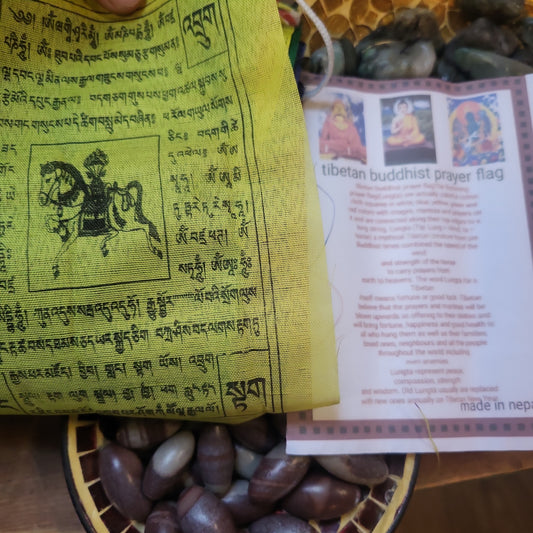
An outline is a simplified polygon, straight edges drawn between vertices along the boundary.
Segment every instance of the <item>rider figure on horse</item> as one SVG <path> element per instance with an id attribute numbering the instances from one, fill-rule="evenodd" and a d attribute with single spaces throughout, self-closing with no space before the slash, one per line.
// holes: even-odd
<path id="1" fill-rule="evenodd" d="M 109 203 L 108 185 L 102 179 L 106 173 L 105 167 L 108 163 L 108 157 L 101 149 L 97 149 L 88 156 L 84 161 L 84 165 L 87 170 L 87 181 L 86 179 L 87 190 L 82 205 L 79 232 L 80 235 L 90 235 L 94 236 L 104 234 L 110 231 L 110 225 L 108 209 Z"/>

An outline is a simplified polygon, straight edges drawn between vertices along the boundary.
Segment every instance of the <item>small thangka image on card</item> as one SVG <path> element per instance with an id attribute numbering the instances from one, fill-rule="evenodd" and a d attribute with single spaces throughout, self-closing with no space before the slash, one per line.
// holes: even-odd
<path id="1" fill-rule="evenodd" d="M 382 129 L 385 165 L 394 165 L 424 163 L 436 163 L 436 156 L 431 99 L 429 95 L 411 95 L 391 98 L 385 98 L 381 100 Z"/>
<path id="2" fill-rule="evenodd" d="M 319 151 L 321 159 L 341 159 L 358 160 L 365 164 L 367 155 L 365 138 L 364 109 L 362 100 L 353 101 L 347 95 L 333 95 L 332 103 L 321 118 L 321 126 L 319 130 Z"/>
<path id="3" fill-rule="evenodd" d="M 449 125 L 452 142 L 453 163 L 455 167 L 470 165 L 474 166 L 505 161 L 502 137 L 501 124 L 498 112 L 498 98 L 495 92 L 465 99 L 454 99 L 448 98 L 448 107 Z"/>

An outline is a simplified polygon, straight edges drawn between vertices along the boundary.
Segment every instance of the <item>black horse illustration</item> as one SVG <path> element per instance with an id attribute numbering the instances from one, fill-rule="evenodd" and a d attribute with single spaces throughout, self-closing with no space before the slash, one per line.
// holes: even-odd
<path id="1" fill-rule="evenodd" d="M 39 194 L 39 202 L 42 207 L 52 206 L 54 212 L 47 216 L 45 222 L 47 231 L 60 235 L 62 245 L 54 260 L 52 270 L 55 278 L 59 276 L 59 259 L 75 241 L 78 237 L 103 237 L 100 248 L 104 257 L 108 255 L 107 243 L 121 232 L 141 230 L 145 233 L 149 248 L 159 259 L 164 256 L 156 243 L 161 243 L 161 239 L 155 225 L 143 213 L 142 206 L 143 192 L 142 185 L 136 180 L 131 181 L 123 188 L 118 186 L 116 181 L 112 185 L 103 181 L 106 172 L 104 168 L 108 162 L 107 155 L 98 149 L 85 158 L 84 165 L 87 170 L 87 181 L 73 164 L 60 161 L 50 161 L 41 165 L 41 186 Z"/>

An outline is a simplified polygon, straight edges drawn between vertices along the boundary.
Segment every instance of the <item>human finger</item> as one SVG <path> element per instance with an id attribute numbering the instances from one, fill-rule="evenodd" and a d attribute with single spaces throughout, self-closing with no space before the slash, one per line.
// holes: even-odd
<path id="1" fill-rule="evenodd" d="M 116 14 L 125 15 L 131 13 L 144 4 L 146 0 L 98 0 L 101 6 L 110 11 Z"/>

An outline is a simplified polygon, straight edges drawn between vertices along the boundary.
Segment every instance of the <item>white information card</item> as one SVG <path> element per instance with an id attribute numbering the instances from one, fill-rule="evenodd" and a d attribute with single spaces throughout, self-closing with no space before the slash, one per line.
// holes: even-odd
<path id="1" fill-rule="evenodd" d="M 288 446 L 289 453 L 355 453 L 533 449 L 533 278 L 532 257 L 533 143 L 529 97 L 530 78 L 519 77 L 455 84 L 432 80 L 374 82 L 339 77 L 304 108 L 320 196 L 336 332 L 341 400 L 338 405 L 289 415 Z"/>

